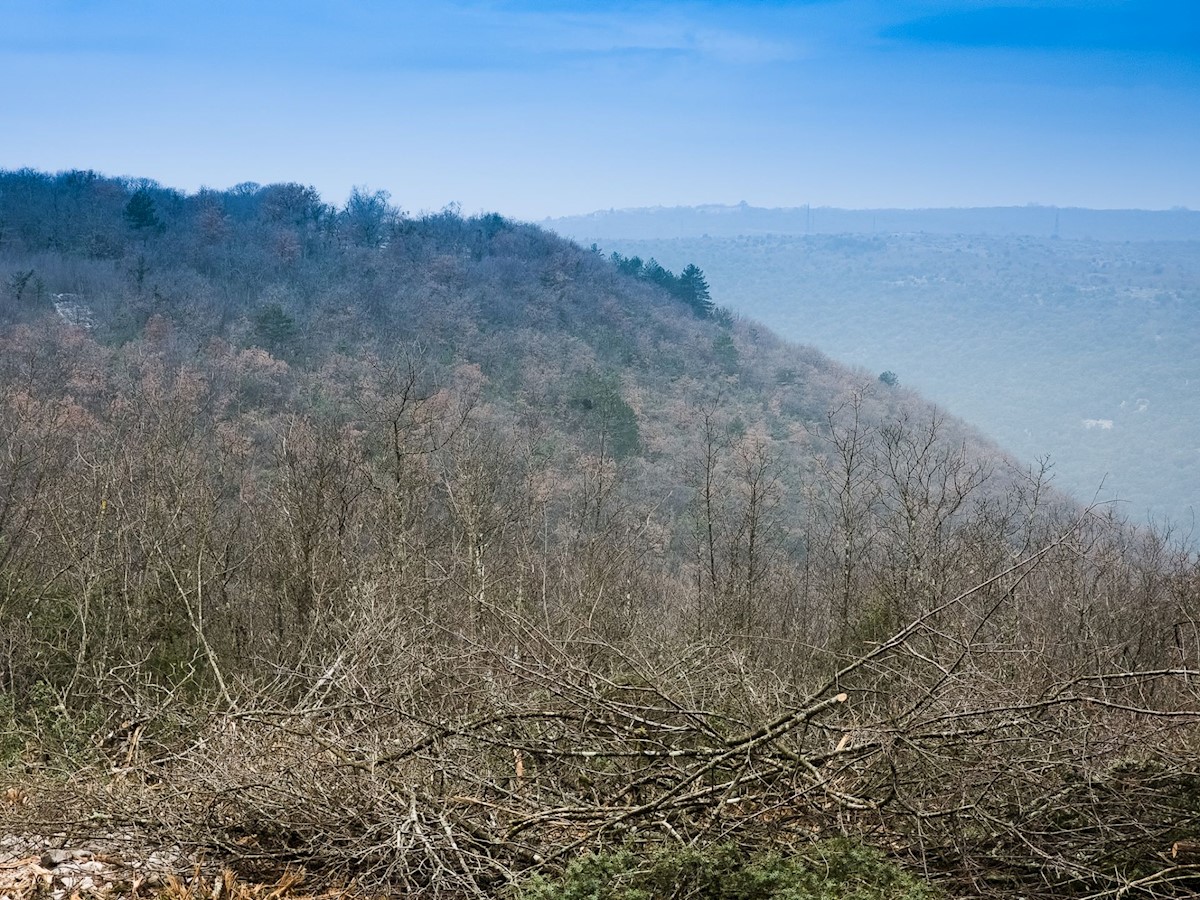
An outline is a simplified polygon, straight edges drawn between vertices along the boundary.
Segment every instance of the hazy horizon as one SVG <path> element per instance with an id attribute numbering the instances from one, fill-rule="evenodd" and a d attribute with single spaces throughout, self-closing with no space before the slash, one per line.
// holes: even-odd
<path id="1" fill-rule="evenodd" d="M 531 221 L 608 209 L 746 202 L 754 206 L 918 209 L 1037 205 L 1099 209 L 1165 209 L 1200 206 L 1200 19 L 1189 4 L 1067 0 L 1035 4 L 860 0 L 571 4 L 546 0 L 430 4 L 316 1 L 260 4 L 34 3 L 1 1 L 0 73 L 20 87 L 0 103 L 6 125 L 0 168 L 82 169 L 149 178 L 186 191 L 245 182 L 304 181 L 338 204 L 357 186 L 387 191 L 407 211 L 436 210 L 456 201 L 467 213 L 488 210 Z"/>

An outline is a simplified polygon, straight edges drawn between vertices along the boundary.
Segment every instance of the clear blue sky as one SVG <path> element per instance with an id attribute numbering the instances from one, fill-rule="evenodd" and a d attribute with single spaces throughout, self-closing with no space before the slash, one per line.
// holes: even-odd
<path id="1" fill-rule="evenodd" d="M 559 2 L 555 0 L 387 1 L 0 0 L 0 168 L 93 168 L 106 174 L 146 176 L 188 191 L 243 182 L 301 181 L 340 204 L 354 185 L 390 190 L 395 203 L 413 212 L 459 202 L 468 214 L 487 209 L 529 219 L 614 207 L 746 201 L 754 205 L 920 206 L 1042 203 L 1099 207 L 1200 207 L 1200 0 L 944 0 L 834 0 L 735 2 Z"/>

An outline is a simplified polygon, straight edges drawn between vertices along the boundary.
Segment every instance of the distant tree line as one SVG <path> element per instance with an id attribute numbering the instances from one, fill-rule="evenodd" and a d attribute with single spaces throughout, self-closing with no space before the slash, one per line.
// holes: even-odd
<path id="1" fill-rule="evenodd" d="M 120 303 L 123 313 L 100 316 L 110 327 L 127 318 L 124 337 L 135 335 L 153 313 L 171 315 L 184 309 L 218 333 L 249 308 L 290 316 L 300 334 L 322 299 L 341 292 L 358 297 L 362 309 L 379 319 L 397 311 L 393 295 L 424 293 L 430 272 L 452 284 L 463 279 L 450 271 L 493 260 L 464 281 L 480 288 L 482 311 L 510 323 L 537 310 L 509 303 L 511 282 L 536 284 L 545 289 L 545 300 L 561 308 L 564 297 L 587 292 L 558 249 L 547 256 L 537 229 L 492 213 L 466 217 L 455 203 L 437 212 L 409 213 L 394 204 L 388 192 L 356 187 L 342 206 L 326 203 L 314 189 L 297 183 L 262 185 L 249 181 L 221 191 L 206 188 L 189 195 L 144 178 L 111 178 L 92 171 L 41 172 L 25 169 L 0 171 L 0 273 L 12 307 L 0 312 L 0 321 L 11 321 L 47 311 L 51 296 L 65 292 L 86 294 L 89 304 Z M 656 262 L 612 255 L 617 281 L 644 285 L 641 302 L 655 308 L 657 291 L 686 303 L 698 319 L 712 319 L 717 312 L 702 270 L 691 264 L 678 276 Z M 548 269 L 528 283 L 522 273 L 537 265 Z M 270 350 L 285 354 L 287 341 L 267 340 Z M 584 303 L 578 313 L 590 317 L 597 313 Z"/>

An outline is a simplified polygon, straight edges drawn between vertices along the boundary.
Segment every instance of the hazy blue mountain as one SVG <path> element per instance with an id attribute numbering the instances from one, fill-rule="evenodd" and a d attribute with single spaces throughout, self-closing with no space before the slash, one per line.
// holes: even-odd
<path id="1" fill-rule="evenodd" d="M 923 233 L 938 235 L 975 234 L 1032 236 L 1121 241 L 1200 240 L 1200 211 L 1177 209 L 1162 211 L 1136 210 L 1103 210 L 1042 206 L 924 209 L 843 209 L 827 207 L 767 208 L 749 206 L 745 202 L 735 205 L 707 205 L 692 207 L 660 207 L 601 211 L 549 220 L 542 223 L 565 235 L 587 242 L 619 238 L 658 239 L 682 237 L 731 237 L 770 234 L 782 235 Z"/>

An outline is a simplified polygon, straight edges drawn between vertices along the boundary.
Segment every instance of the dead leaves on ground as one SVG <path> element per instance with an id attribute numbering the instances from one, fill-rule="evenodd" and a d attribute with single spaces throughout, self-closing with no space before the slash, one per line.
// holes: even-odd
<path id="1" fill-rule="evenodd" d="M 355 895 L 347 888 L 313 891 L 306 883 L 306 872 L 289 868 L 274 884 L 243 881 L 229 868 L 216 875 L 205 875 L 198 866 L 189 877 L 172 874 L 134 873 L 131 867 L 115 860 L 97 857 L 47 868 L 42 857 L 29 856 L 0 862 L 0 900 L 346 900 Z"/>

